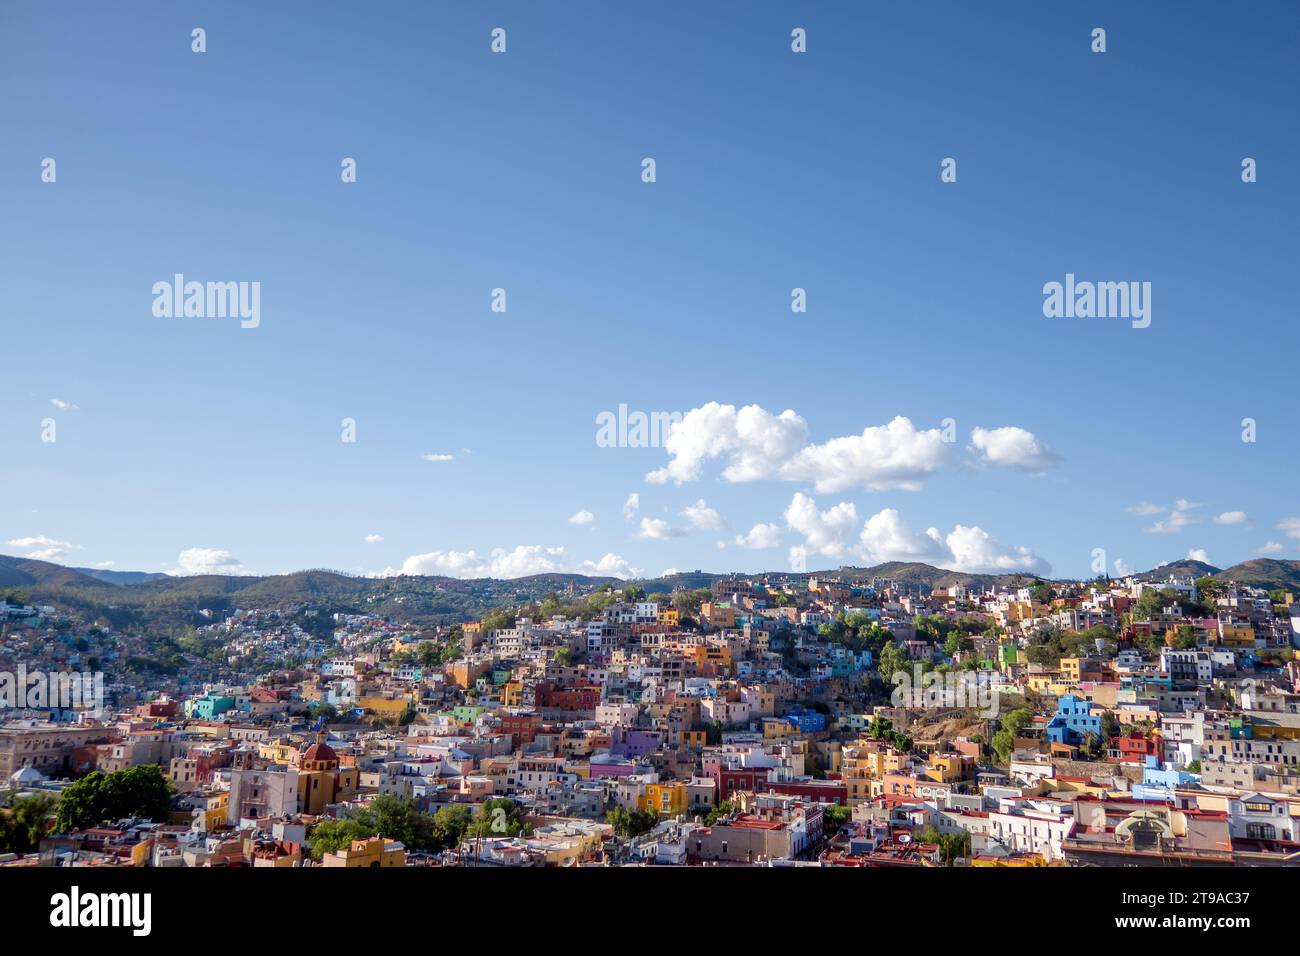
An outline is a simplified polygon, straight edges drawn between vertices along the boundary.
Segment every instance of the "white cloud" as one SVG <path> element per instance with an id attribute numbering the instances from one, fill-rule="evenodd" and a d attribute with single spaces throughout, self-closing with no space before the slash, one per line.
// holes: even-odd
<path id="1" fill-rule="evenodd" d="M 1148 516 L 1164 512 L 1167 508 L 1148 502 L 1142 502 L 1140 504 L 1126 508 L 1126 511 L 1133 514 L 1143 516 Z"/>
<path id="2" fill-rule="evenodd" d="M 673 567 L 662 570 L 660 577 L 666 577 L 680 573 L 680 569 Z"/>
<path id="3" fill-rule="evenodd" d="M 1274 554 L 1279 553 L 1285 550 L 1284 546 L 1280 542 L 1268 541 L 1255 551 L 1259 554 Z"/>
<path id="4" fill-rule="evenodd" d="M 621 556 L 611 553 L 607 553 L 598 561 L 594 562 L 589 560 L 583 562 L 583 570 L 587 573 L 598 576 L 610 576 L 622 578 L 632 578 L 641 576 L 639 569 L 632 567 L 627 560 Z"/>
<path id="5" fill-rule="evenodd" d="M 689 505 L 680 513 L 685 516 L 693 527 L 706 530 L 722 530 L 726 525 L 719 512 L 706 504 L 705 500 L 701 498 L 693 504 Z"/>
<path id="6" fill-rule="evenodd" d="M 1277 527 L 1285 533 L 1289 538 L 1300 540 L 1300 517 L 1289 517 L 1283 519 L 1279 522 Z"/>
<path id="7" fill-rule="evenodd" d="M 886 508 L 873 515 L 864 522 L 859 537 L 864 556 L 871 564 L 892 561 L 917 561 L 937 564 L 951 559 L 938 530 L 931 527 L 925 534 L 914 533 L 905 524 L 896 509 Z"/>
<path id="8" fill-rule="evenodd" d="M 1039 474 L 1059 460 L 1059 456 L 1044 445 L 1030 432 L 1022 428 L 1009 426 L 994 429 L 974 428 L 971 437 L 971 448 L 981 462 L 991 465 L 1014 468 Z"/>
<path id="9" fill-rule="evenodd" d="M 8 541 L 8 546 L 25 549 L 35 549 L 28 552 L 24 557 L 31 560 L 48 561 L 54 562 L 64 560 L 73 550 L 82 550 L 81 546 L 65 541 L 53 539 L 45 535 L 37 535 L 16 538 Z"/>
<path id="10" fill-rule="evenodd" d="M 1125 563 L 1122 559 L 1116 559 L 1113 563 L 1117 577 L 1123 578 L 1131 576 L 1134 572 L 1132 568 Z"/>
<path id="11" fill-rule="evenodd" d="M 639 493 L 633 492 L 627 498 L 623 506 L 623 513 L 625 520 L 631 520 L 640 506 L 640 498 Z"/>
<path id="12" fill-rule="evenodd" d="M 51 398 L 50 403 L 58 409 L 66 411 L 74 411 L 79 409 L 79 406 L 73 403 L 57 398 Z"/>
<path id="13" fill-rule="evenodd" d="M 462 578 L 515 578 L 544 573 L 576 573 L 624 578 L 641 577 L 641 572 L 620 555 L 608 553 L 598 560 L 586 560 L 571 566 L 564 547 L 548 547 L 536 545 L 520 545 L 509 551 L 498 547 L 485 556 L 473 549 L 466 551 L 433 551 L 408 557 L 399 569 L 388 568 L 378 576 L 412 575 L 442 576 Z"/>
<path id="14" fill-rule="evenodd" d="M 803 535 L 805 542 L 805 551 L 835 557 L 843 555 L 847 550 L 847 544 L 859 520 L 855 504 L 848 502 L 841 502 L 825 512 L 819 511 L 814 500 L 801 492 L 796 492 L 784 514 L 785 521 L 791 529 Z"/>
<path id="15" fill-rule="evenodd" d="M 1027 548 L 1004 546 L 978 526 L 966 527 L 958 524 L 945 540 L 952 555 L 952 562 L 947 566 L 954 570 L 967 572 L 1002 573 L 1022 572 L 1046 575 L 1050 572 L 1050 565 Z"/>
<path id="16" fill-rule="evenodd" d="M 10 547 L 23 548 L 39 547 L 56 548 L 67 550 L 74 548 L 72 542 L 56 540 L 44 535 L 38 535 L 10 539 L 7 543 Z"/>
<path id="17" fill-rule="evenodd" d="M 1186 499 L 1178 499 L 1169 513 L 1168 517 L 1157 522 L 1146 530 L 1150 533 L 1163 534 L 1170 534 L 1177 533 L 1198 521 L 1197 517 L 1190 512 L 1201 507 L 1201 503 L 1190 501 Z"/>
<path id="18" fill-rule="evenodd" d="M 1206 549 L 1193 548 L 1188 550 L 1186 557 L 1189 560 L 1210 564 L 1211 563 Z"/>
<path id="19" fill-rule="evenodd" d="M 364 539 L 365 543 L 372 544 L 383 542 L 384 538 L 382 535 L 376 533 L 366 534 Z"/>
<path id="20" fill-rule="evenodd" d="M 673 425 L 663 445 L 669 457 L 668 464 L 647 474 L 647 481 L 685 483 L 699 478 L 705 461 L 724 459 L 723 478 L 731 483 L 766 479 L 812 483 L 818 492 L 829 493 L 857 486 L 872 490 L 918 490 L 924 478 L 957 459 L 953 445 L 944 441 L 941 429 L 917 429 L 907 417 L 898 416 L 886 425 L 865 427 L 861 434 L 838 437 L 821 444 L 808 444 L 808 424 L 789 408 L 777 416 L 757 405 L 737 407 L 713 402 L 687 412 L 681 421 Z M 1025 429 L 1007 427 L 990 430 L 974 429 L 972 451 L 986 464 L 1040 471 L 1058 458 Z"/>
<path id="21" fill-rule="evenodd" d="M 1215 523 L 1222 525 L 1234 525 L 1241 524 L 1247 521 L 1247 516 L 1245 512 L 1239 511 L 1230 511 L 1221 513 L 1213 519 Z"/>
<path id="22" fill-rule="evenodd" d="M 423 460 L 431 462 L 446 462 L 454 460 L 454 456 L 450 454 L 427 453 L 421 456 Z"/>
<path id="23" fill-rule="evenodd" d="M 577 525 L 587 525 L 592 523 L 595 519 L 594 514 L 588 510 L 580 510 L 566 520 L 570 523 Z"/>
<path id="24" fill-rule="evenodd" d="M 70 554 L 66 549 L 58 548 L 50 548 L 46 549 L 40 549 L 31 552 L 24 557 L 33 560 L 52 562 L 57 562 L 66 558 Z"/>
<path id="25" fill-rule="evenodd" d="M 698 478 L 703 462 L 723 456 L 729 461 L 722 474 L 726 480 L 736 482 L 750 481 L 771 476 L 780 463 L 790 458 L 807 441 L 807 423 L 790 409 L 776 417 L 757 405 L 749 405 L 737 410 L 735 406 L 711 402 L 686 413 L 682 420 L 671 427 L 663 444 L 670 458 L 669 464 L 648 474 L 646 479 L 654 484 L 670 481 L 680 484 Z"/>
<path id="26" fill-rule="evenodd" d="M 810 445 L 780 467 L 780 477 L 789 480 L 812 482 L 817 492 L 830 493 L 857 486 L 872 490 L 919 490 L 923 479 L 950 462 L 953 456 L 951 445 L 944 442 L 940 429 L 917 430 L 909 419 L 900 416 L 883 426 L 869 426 L 859 435 L 836 438 L 820 445 Z"/>
<path id="27" fill-rule="evenodd" d="M 754 525 L 746 534 L 736 536 L 734 540 L 737 546 L 748 549 L 755 550 L 776 548 L 780 546 L 780 529 L 774 524 L 759 523 Z"/>
<path id="28" fill-rule="evenodd" d="M 235 556 L 225 550 L 195 547 L 184 550 L 179 553 L 176 567 L 165 572 L 174 576 L 215 575 L 244 575 L 250 573 Z"/>
<path id="29" fill-rule="evenodd" d="M 934 527 L 918 533 L 909 528 L 895 508 L 885 508 L 867 518 L 862 524 L 855 544 L 849 540 L 858 519 L 853 503 L 842 502 L 828 511 L 819 511 L 814 500 L 797 492 L 786 512 L 787 525 L 804 535 L 805 544 L 791 551 L 791 562 L 813 553 L 836 557 L 850 554 L 868 564 L 896 561 L 928 563 L 943 568 L 972 573 L 1050 573 L 1050 565 L 1028 548 L 1004 546 L 980 527 L 957 525 L 946 536 Z"/>
<path id="30" fill-rule="evenodd" d="M 955 525 L 952 531 L 944 535 L 936 528 L 930 528 L 923 534 L 912 532 L 894 509 L 884 509 L 865 521 L 860 537 L 863 557 L 871 563 L 890 561 L 919 561 L 952 570 L 970 573 L 1017 573 L 1049 574 L 1051 565 L 1027 548 L 1006 546 L 978 526 Z"/>
<path id="31" fill-rule="evenodd" d="M 637 535 L 638 538 L 649 540 L 660 540 L 683 536 L 686 531 L 674 527 L 662 519 L 642 518 L 640 522 L 640 530 Z"/>
<path id="32" fill-rule="evenodd" d="M 398 571 L 386 571 L 385 576 L 390 574 L 445 576 L 468 578 L 494 577 L 509 578 L 564 571 L 565 567 L 562 559 L 566 550 L 562 547 L 551 548 L 533 545 L 518 545 L 512 551 L 496 548 L 485 557 L 473 550 L 461 552 L 453 551 L 448 552 L 434 551 L 408 557 Z"/>

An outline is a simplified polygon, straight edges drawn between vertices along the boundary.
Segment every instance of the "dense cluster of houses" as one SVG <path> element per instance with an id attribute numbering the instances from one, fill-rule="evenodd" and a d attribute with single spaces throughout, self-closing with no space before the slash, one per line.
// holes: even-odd
<path id="1" fill-rule="evenodd" d="M 1191 580 L 1137 580 L 918 589 L 883 580 L 849 581 L 802 577 L 718 578 L 708 591 L 651 596 L 631 588 L 542 613 L 427 630 L 363 615 L 333 615 L 333 640 L 311 635 L 271 611 L 242 612 L 216 623 L 229 656 L 274 652 L 277 667 L 241 684 L 214 682 L 120 695 L 104 713 L 21 713 L 0 726 L 0 796 L 57 795 L 79 775 L 157 764 L 174 789 L 170 819 L 104 821 L 96 828 L 48 835 L 37 854 L 0 856 L 7 865 L 286 866 L 520 865 L 1043 866 L 1086 864 L 1292 864 L 1300 852 L 1300 672 L 1292 654 L 1300 629 L 1291 595 L 1227 583 L 1205 595 Z M 424 813 L 510 800 L 528 826 L 509 833 L 484 832 L 426 853 L 380 833 L 312 855 L 313 829 L 354 813 L 383 795 Z M 935 694 L 900 698 L 891 671 L 930 676 Z M 979 703 L 951 696 L 959 678 L 978 681 Z"/>

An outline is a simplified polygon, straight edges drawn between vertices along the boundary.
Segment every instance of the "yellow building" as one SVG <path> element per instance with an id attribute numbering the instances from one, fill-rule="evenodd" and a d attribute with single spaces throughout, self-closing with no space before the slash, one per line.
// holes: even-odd
<path id="1" fill-rule="evenodd" d="M 958 754 L 936 754 L 930 756 L 928 766 L 922 771 L 921 776 L 926 779 L 941 783 L 949 783 L 959 781 L 966 778 L 971 767 L 971 762 Z"/>
<path id="2" fill-rule="evenodd" d="M 298 756 L 298 749 L 290 743 L 270 742 L 259 745 L 258 752 L 258 757 L 269 762 L 279 764 L 291 764 L 295 762 Z"/>
<path id="3" fill-rule="evenodd" d="M 502 707 L 521 707 L 523 703 L 524 684 L 519 681 L 510 681 L 503 685 L 501 691 Z"/>
<path id="4" fill-rule="evenodd" d="M 716 668 L 725 671 L 730 672 L 732 664 L 732 656 L 730 648 L 724 644 L 709 644 L 701 643 L 684 647 L 683 653 L 694 658 L 698 666 L 702 668 L 708 665 L 712 665 Z"/>
<path id="5" fill-rule="evenodd" d="M 656 617 L 658 623 L 676 626 L 679 624 L 679 611 L 674 607 L 667 606 L 659 608 Z"/>
<path id="6" fill-rule="evenodd" d="M 197 816 L 202 818 L 202 832 L 210 832 L 228 825 L 228 813 L 229 791 L 215 791 L 210 793 L 194 793 L 186 798 L 192 809 L 173 811 L 170 815 L 171 822 L 192 826 Z"/>
<path id="7" fill-rule="evenodd" d="M 369 713 L 373 713 L 385 717 L 399 718 L 407 708 L 410 702 L 410 698 L 406 696 L 391 698 L 372 696 L 357 698 L 356 705 Z"/>
<path id="8" fill-rule="evenodd" d="M 1031 692 L 1047 696 L 1060 697 L 1072 692 L 1075 685 L 1062 679 L 1060 674 L 1055 672 L 1040 674 L 1029 674 L 1026 678 L 1027 689 Z"/>
<path id="9" fill-rule="evenodd" d="M 678 745 L 680 749 L 695 750 L 703 749 L 707 742 L 707 732 L 702 730 L 684 730 L 678 732 Z"/>
<path id="10" fill-rule="evenodd" d="M 778 741 L 797 735 L 798 732 L 795 727 L 783 718 L 763 718 L 762 723 L 763 736 L 765 741 Z"/>
<path id="11" fill-rule="evenodd" d="M 1222 645 L 1236 647 L 1253 647 L 1255 643 L 1255 633 L 1253 627 L 1249 625 L 1241 625 L 1229 624 L 1221 621 L 1219 625 L 1219 637 L 1218 642 Z"/>
<path id="12" fill-rule="evenodd" d="M 841 775 L 847 790 L 847 803 L 852 806 L 871 797 L 872 783 L 881 779 L 887 774 L 901 771 L 907 763 L 907 755 L 900 753 L 889 744 L 872 740 L 862 740 L 855 745 L 841 749 Z"/>
<path id="13" fill-rule="evenodd" d="M 680 781 L 666 783 L 647 784 L 645 788 L 638 799 L 638 809 L 656 813 L 661 816 L 672 817 L 686 813 L 687 799 L 685 783 Z"/>
<path id="14" fill-rule="evenodd" d="M 349 848 L 323 854 L 322 865 L 326 867 L 405 867 L 405 846 L 398 841 L 377 837 L 372 838 L 353 840 Z"/>
<path id="15" fill-rule="evenodd" d="M 463 689 L 473 686 L 478 677 L 490 670 L 490 666 L 487 662 L 462 660 L 452 662 L 446 669 L 446 674 L 453 684 Z"/>
<path id="16" fill-rule="evenodd" d="M 316 743 L 304 750 L 299 762 L 299 809 L 303 812 L 315 815 L 322 813 L 327 806 L 355 793 L 359 786 L 359 772 L 356 767 L 341 768 L 339 758 L 335 751 L 326 744 L 324 731 L 319 731 Z"/>

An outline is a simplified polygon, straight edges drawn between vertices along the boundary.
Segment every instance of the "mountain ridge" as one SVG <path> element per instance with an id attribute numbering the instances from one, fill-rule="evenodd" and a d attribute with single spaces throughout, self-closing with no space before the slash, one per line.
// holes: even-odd
<path id="1" fill-rule="evenodd" d="M 175 576 L 148 572 L 109 572 L 74 568 L 34 559 L 0 555 L 0 589 L 25 591 L 35 603 L 53 605 L 94 620 L 103 617 L 116 626 L 165 620 L 170 623 L 201 623 L 210 619 L 199 612 L 229 613 L 235 610 L 261 607 L 283 609 L 319 604 L 347 612 L 366 612 L 431 623 L 450 623 L 471 619 L 501 608 L 538 601 L 548 593 L 566 590 L 571 585 L 582 588 L 634 585 L 653 593 L 677 587 L 703 588 L 732 575 L 698 570 L 630 580 L 572 573 L 544 573 L 509 579 L 487 578 L 467 579 L 437 576 L 359 577 L 317 568 L 278 575 L 223 575 Z M 925 591 L 956 585 L 981 588 L 993 584 L 1016 586 L 1048 579 L 1025 573 L 990 574 L 952 571 L 917 562 L 888 562 L 873 566 L 798 573 L 780 571 L 737 575 L 744 577 L 891 579 L 905 588 Z M 1141 580 L 1161 580 L 1172 574 L 1210 577 L 1261 587 L 1300 590 L 1300 561 L 1257 558 L 1223 569 L 1201 562 L 1180 560 L 1131 576 Z"/>

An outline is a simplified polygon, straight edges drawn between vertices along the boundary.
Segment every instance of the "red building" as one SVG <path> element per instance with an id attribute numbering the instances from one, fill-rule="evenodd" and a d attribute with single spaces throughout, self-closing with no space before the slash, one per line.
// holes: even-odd
<path id="1" fill-rule="evenodd" d="M 522 745 L 532 743 L 541 724 L 541 716 L 534 714 L 517 714 L 501 716 L 501 733 L 512 736 L 512 745 L 516 750 Z"/>
<path id="2" fill-rule="evenodd" d="M 1162 742 L 1159 734 L 1144 735 L 1137 733 L 1112 738 L 1107 761 L 1119 763 L 1144 764 L 1147 757 L 1152 756 L 1159 757 L 1162 753 Z"/>
<path id="3" fill-rule="evenodd" d="M 581 712 L 594 711 L 600 702 L 600 688 L 595 686 L 558 687 L 553 685 L 541 684 L 536 689 L 536 702 L 538 707 L 566 712 Z"/>
<path id="4" fill-rule="evenodd" d="M 841 782 L 829 780 L 810 780 L 806 781 L 774 782 L 764 784 L 763 792 L 771 791 L 781 794 L 797 796 L 816 803 L 834 803 L 842 806 L 847 804 L 847 786 Z"/>

